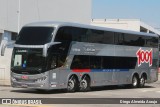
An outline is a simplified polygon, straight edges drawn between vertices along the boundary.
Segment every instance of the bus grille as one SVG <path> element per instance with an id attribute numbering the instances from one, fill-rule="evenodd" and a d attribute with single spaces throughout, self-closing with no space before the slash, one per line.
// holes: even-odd
<path id="1" fill-rule="evenodd" d="M 16 78 L 17 82 L 21 82 L 30 83 L 34 83 L 36 81 L 34 80 L 27 80 L 21 79 L 17 79 Z"/>

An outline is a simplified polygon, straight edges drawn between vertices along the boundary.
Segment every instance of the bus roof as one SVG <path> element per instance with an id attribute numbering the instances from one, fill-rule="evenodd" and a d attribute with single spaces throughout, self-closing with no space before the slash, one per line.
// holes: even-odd
<path id="1" fill-rule="evenodd" d="M 28 27 L 30 26 L 34 27 L 39 26 L 50 27 L 54 27 L 69 26 L 76 27 L 87 28 L 101 30 L 110 31 L 120 33 L 125 33 L 134 34 L 147 36 L 151 36 L 158 37 L 158 35 L 156 34 L 147 33 L 134 31 L 127 30 L 123 30 L 112 28 L 102 27 L 90 25 L 81 24 L 77 23 L 69 22 L 65 22 L 51 21 L 48 21 L 44 22 L 36 22 L 30 23 L 25 25 L 24 27 Z"/>

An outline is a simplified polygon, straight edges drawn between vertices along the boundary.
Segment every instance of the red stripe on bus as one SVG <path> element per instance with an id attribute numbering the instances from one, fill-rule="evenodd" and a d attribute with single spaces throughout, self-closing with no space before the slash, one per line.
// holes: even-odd
<path id="1" fill-rule="evenodd" d="M 72 69 L 73 72 L 91 72 L 91 69 Z"/>

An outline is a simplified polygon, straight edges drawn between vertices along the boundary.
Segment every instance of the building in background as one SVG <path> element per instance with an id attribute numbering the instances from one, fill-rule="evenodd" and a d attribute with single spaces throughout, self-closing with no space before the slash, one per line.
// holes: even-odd
<path id="1" fill-rule="evenodd" d="M 91 25 L 99 26 L 104 27 L 113 28 L 127 30 L 137 31 L 139 32 L 154 33 L 160 35 L 160 31 L 156 29 L 151 26 L 150 26 L 143 22 L 139 19 L 92 19 L 91 21 Z"/>
<path id="2" fill-rule="evenodd" d="M 15 40 L 17 34 L 23 25 L 33 22 L 38 21 L 63 21 L 81 23 L 86 24 L 90 24 L 91 14 L 91 0 L 66 0 L 68 1 L 62 0 L 0 0 L 0 46 L 5 42 L 10 42 Z M 0 85 L 9 85 L 10 83 L 10 62 L 12 51 L 12 47 L 7 47 L 5 52 L 5 56 L 0 56 Z"/>

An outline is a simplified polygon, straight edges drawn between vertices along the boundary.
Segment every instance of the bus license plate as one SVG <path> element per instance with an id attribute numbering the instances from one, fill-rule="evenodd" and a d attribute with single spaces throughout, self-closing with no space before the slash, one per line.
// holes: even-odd
<path id="1" fill-rule="evenodd" d="M 24 87 L 22 88 L 27 88 L 29 86 L 25 84 L 24 84 L 20 86 Z"/>

